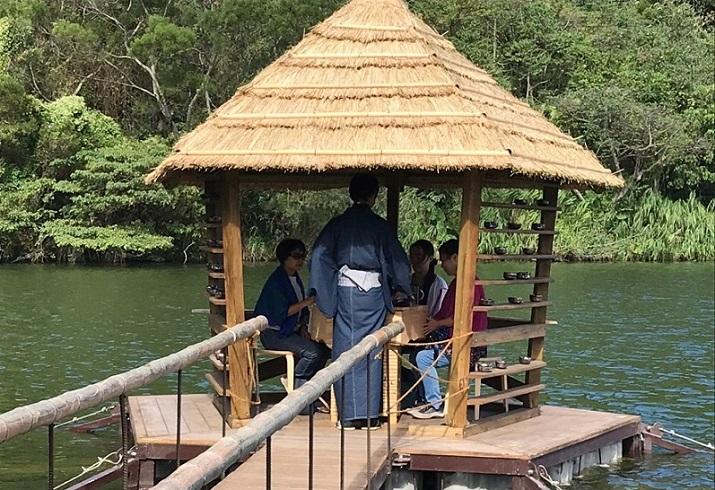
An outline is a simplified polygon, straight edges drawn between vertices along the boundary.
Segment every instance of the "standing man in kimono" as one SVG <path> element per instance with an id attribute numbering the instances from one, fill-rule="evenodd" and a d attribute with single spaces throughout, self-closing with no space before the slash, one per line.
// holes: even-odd
<path id="1" fill-rule="evenodd" d="M 356 174 L 350 182 L 349 191 L 353 205 L 342 214 L 330 220 L 316 239 L 310 264 L 310 287 L 316 291 L 316 305 L 325 316 L 334 319 L 332 355 L 335 359 L 384 325 L 386 313 L 393 310 L 392 298 L 394 293 L 408 295 L 410 291 L 410 265 L 406 254 L 386 220 L 371 211 L 379 190 L 378 180 L 371 174 Z M 336 383 L 336 393 L 342 426 L 348 429 L 369 429 L 378 428 L 382 386 L 382 362 L 375 351 L 369 355 L 371 399 L 367 400 L 367 360 L 356 364 L 345 376 L 343 393 L 340 383 Z"/>

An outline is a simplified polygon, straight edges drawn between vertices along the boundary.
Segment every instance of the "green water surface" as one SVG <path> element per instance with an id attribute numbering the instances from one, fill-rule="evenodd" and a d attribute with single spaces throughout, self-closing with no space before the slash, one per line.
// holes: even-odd
<path id="1" fill-rule="evenodd" d="M 547 336 L 546 402 L 565 406 L 637 414 L 649 423 L 656 422 L 707 443 L 713 440 L 714 422 L 714 264 L 703 264 L 554 264 L 550 317 L 559 321 Z M 208 307 L 204 293 L 207 272 L 199 266 L 167 266 L 100 268 L 39 265 L 0 266 L 0 412 L 91 383 L 172 352 L 208 336 L 206 316 L 191 311 Z M 571 487 L 582 489 L 628 488 L 637 489 L 713 488 L 713 459 L 712 455 L 676 456 L 657 454 L 638 461 L 627 460 L 614 467 L 591 469 Z M 46 488 L 47 449 L 45 429 L 39 429 L 0 445 L 0 490 Z M 120 445 L 116 427 L 93 434 L 77 434 L 57 429 L 56 482 L 62 482 Z M 265 264 L 246 267 L 247 303 L 251 306 L 272 266 Z M 209 392 L 202 375 L 210 369 L 206 361 L 186 371 L 184 381 L 186 392 Z M 480 267 L 481 278 L 498 277 L 502 270 L 528 270 L 526 266 L 489 264 Z M 172 393 L 175 387 L 175 377 L 168 377 L 136 393 Z M 499 301 L 514 292 L 527 297 L 529 290 L 492 287 L 487 294 Z M 522 346 L 494 347 L 489 354 L 517 354 Z"/>

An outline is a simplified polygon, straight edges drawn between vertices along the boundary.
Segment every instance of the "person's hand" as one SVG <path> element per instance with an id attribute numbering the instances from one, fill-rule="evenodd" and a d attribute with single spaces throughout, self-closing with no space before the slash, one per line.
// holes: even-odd
<path id="1" fill-rule="evenodd" d="M 440 322 L 437 320 L 433 319 L 429 319 L 427 323 L 423 328 L 424 335 L 426 336 L 430 334 L 436 330 L 441 327 Z"/>

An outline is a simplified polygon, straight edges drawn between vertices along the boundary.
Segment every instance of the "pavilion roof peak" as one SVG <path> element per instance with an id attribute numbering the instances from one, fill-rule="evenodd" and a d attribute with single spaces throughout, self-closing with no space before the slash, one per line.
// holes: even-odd
<path id="1" fill-rule="evenodd" d="M 264 69 L 199 126 L 178 141 L 169 157 L 146 178 L 148 182 L 170 179 L 184 173 L 227 171 L 327 172 L 345 170 L 374 169 L 452 172 L 470 169 L 495 170 L 544 179 L 602 187 L 620 187 L 624 181 L 602 166 L 595 156 L 536 111 L 504 89 L 486 72 L 457 51 L 454 45 L 413 14 L 403 0 L 352 0 L 306 34 L 301 41 Z"/>

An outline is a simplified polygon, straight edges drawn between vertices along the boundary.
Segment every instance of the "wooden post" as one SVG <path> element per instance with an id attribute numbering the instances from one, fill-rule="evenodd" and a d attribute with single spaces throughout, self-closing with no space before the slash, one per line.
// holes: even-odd
<path id="1" fill-rule="evenodd" d="M 453 335 L 455 339 L 452 346 L 452 356 L 449 373 L 448 408 L 448 423 L 451 427 L 463 429 L 468 425 L 467 416 L 468 378 L 471 342 L 471 337 L 465 335 L 472 330 L 473 294 L 476 272 L 476 258 L 479 234 L 478 222 L 480 213 L 481 193 L 481 175 L 476 171 L 466 172 L 463 190 L 456 290 L 455 313 Z"/>
<path id="2" fill-rule="evenodd" d="M 383 362 L 383 369 L 385 374 L 383 377 L 384 408 L 387 410 L 394 405 L 400 396 L 401 374 L 400 346 L 385 347 L 384 353 L 385 359 L 389 357 L 390 372 L 386 372 L 386 363 Z M 402 179 L 400 174 L 389 175 L 387 179 L 387 220 L 391 228 L 397 236 L 399 232 L 399 210 L 400 194 L 402 187 Z M 394 406 L 387 415 L 390 419 L 390 423 L 396 425 L 398 422 L 400 406 Z M 390 385 L 390 398 L 386 396 L 387 391 L 386 386 L 389 381 Z"/>
<path id="3" fill-rule="evenodd" d="M 529 339 L 528 354 L 533 360 L 544 361 L 544 336 Z M 538 254 L 548 255 L 552 254 L 554 238 L 553 234 L 539 235 Z M 546 278 L 550 276 L 552 260 L 538 260 L 536 266 L 535 277 Z M 545 324 L 547 319 L 547 306 L 532 309 L 531 324 Z M 557 207 L 558 186 L 549 186 L 543 188 L 543 198 L 549 201 L 551 207 Z M 556 210 L 552 211 L 542 211 L 541 221 L 547 230 L 554 230 L 556 221 Z M 541 384 L 541 368 L 527 372 L 526 378 L 527 384 Z M 534 284 L 534 293 L 543 295 L 544 302 L 548 300 L 548 290 L 549 282 Z M 528 408 L 539 407 L 539 392 L 535 392 L 528 395 L 526 402 Z"/>
<path id="4" fill-rule="evenodd" d="M 236 178 L 227 177 L 225 181 L 222 196 L 222 234 L 224 249 L 224 261 L 226 312 L 226 320 L 229 327 L 245 320 L 242 243 L 240 213 L 240 195 L 239 182 Z M 251 339 L 242 339 L 229 347 L 229 382 L 231 397 L 231 413 L 233 420 L 232 426 L 251 417 L 251 397 L 254 380 L 252 365 Z"/>
<path id="5" fill-rule="evenodd" d="M 399 225 L 399 204 L 401 188 L 401 184 L 399 176 L 389 176 L 387 186 L 387 220 L 394 232 L 397 234 Z"/>

